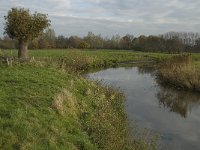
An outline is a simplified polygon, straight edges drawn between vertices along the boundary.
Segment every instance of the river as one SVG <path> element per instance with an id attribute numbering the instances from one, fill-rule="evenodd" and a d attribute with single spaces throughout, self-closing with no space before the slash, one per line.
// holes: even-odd
<path id="1" fill-rule="evenodd" d="M 120 88 L 124 93 L 126 97 L 126 103 L 125 107 L 129 122 L 132 123 L 136 122 L 139 127 L 147 129 L 159 134 L 160 136 L 159 142 L 162 149 L 177 150 L 199 150 L 200 148 L 200 94 L 178 90 L 177 90 L 164 86 L 157 82 L 153 70 L 149 68 L 133 67 L 120 67 L 118 68 L 111 68 L 94 73 L 87 74 L 89 78 L 95 80 L 99 80 L 104 83 Z"/>

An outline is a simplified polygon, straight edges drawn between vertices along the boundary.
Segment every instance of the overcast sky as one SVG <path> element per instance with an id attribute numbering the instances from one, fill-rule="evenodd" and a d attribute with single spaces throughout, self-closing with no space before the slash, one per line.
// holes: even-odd
<path id="1" fill-rule="evenodd" d="M 116 34 L 124 35 L 128 33 L 136 36 L 141 35 L 145 35 L 165 33 L 165 32 L 172 31 L 200 32 L 200 0 L 0 0 L 0 36 L 3 36 L 4 17 L 7 13 L 7 11 L 13 7 L 23 7 L 28 8 L 32 11 L 36 11 L 48 14 L 52 22 L 52 27 L 55 31 L 57 35 L 63 34 L 64 36 L 77 35 L 82 36 L 87 34 L 88 31 L 92 31 L 96 34 L 101 34 L 104 36 L 110 36 Z"/>

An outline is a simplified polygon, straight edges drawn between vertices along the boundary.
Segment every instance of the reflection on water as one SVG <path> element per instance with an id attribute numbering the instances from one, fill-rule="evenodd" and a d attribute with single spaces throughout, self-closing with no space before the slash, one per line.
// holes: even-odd
<path id="1" fill-rule="evenodd" d="M 161 143 L 164 148 L 172 150 L 186 150 L 190 149 L 195 150 L 200 150 L 200 145 L 199 141 L 200 137 L 200 129 L 199 131 L 200 123 L 200 95 L 194 93 L 182 91 L 178 91 L 162 85 L 156 82 L 154 74 L 153 68 L 149 67 L 146 68 L 142 67 L 138 67 L 128 68 L 122 67 L 120 68 L 113 68 L 94 73 L 88 75 L 89 78 L 100 80 L 114 86 L 120 87 L 124 92 L 127 98 L 126 105 L 126 109 L 128 118 L 131 122 L 136 120 L 138 125 L 143 128 L 146 128 L 155 131 L 161 135 Z"/>
<path id="2" fill-rule="evenodd" d="M 138 66 L 137 69 L 138 73 L 141 74 L 147 74 L 154 75 L 155 69 L 154 67 L 146 65 L 147 66 L 141 65 L 143 66 Z M 129 67 L 129 69 L 130 69 L 130 68 Z"/>
<path id="3" fill-rule="evenodd" d="M 182 117 L 186 118 L 188 113 L 188 111 L 192 111 L 192 107 L 196 107 L 194 106 L 199 105 L 198 102 L 199 104 L 200 95 L 192 92 L 179 91 L 171 89 L 168 87 L 164 87 L 160 86 L 160 89 L 156 95 L 159 101 L 160 106 L 161 106 L 165 108 L 169 108 L 170 111 L 173 112 L 180 114 Z"/>

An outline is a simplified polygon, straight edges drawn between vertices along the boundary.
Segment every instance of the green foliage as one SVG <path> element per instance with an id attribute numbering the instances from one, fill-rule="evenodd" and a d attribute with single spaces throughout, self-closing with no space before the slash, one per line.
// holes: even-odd
<path id="1" fill-rule="evenodd" d="M 32 40 L 40 35 L 40 34 L 44 29 L 50 25 L 50 20 L 47 19 L 47 15 L 35 12 L 34 14 L 30 14 L 30 12 L 28 9 L 22 8 L 12 8 L 12 9 L 8 11 L 8 15 L 6 16 L 5 17 L 6 22 L 5 27 L 5 33 L 11 38 L 12 38 L 16 39 L 20 41 L 27 42 L 30 40 Z"/>

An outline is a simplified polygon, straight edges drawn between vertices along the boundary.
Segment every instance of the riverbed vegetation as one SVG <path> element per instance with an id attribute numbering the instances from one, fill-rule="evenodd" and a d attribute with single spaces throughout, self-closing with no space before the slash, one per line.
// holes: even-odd
<path id="1" fill-rule="evenodd" d="M 160 81 L 165 84 L 167 84 L 177 88 L 195 91 L 199 92 L 200 90 L 200 76 L 198 68 L 199 66 L 197 60 L 196 65 L 198 67 L 195 67 L 195 64 L 192 59 L 193 59 L 191 54 L 183 54 L 175 56 L 164 60 L 159 63 L 158 67 L 158 71 L 157 76 Z"/>

